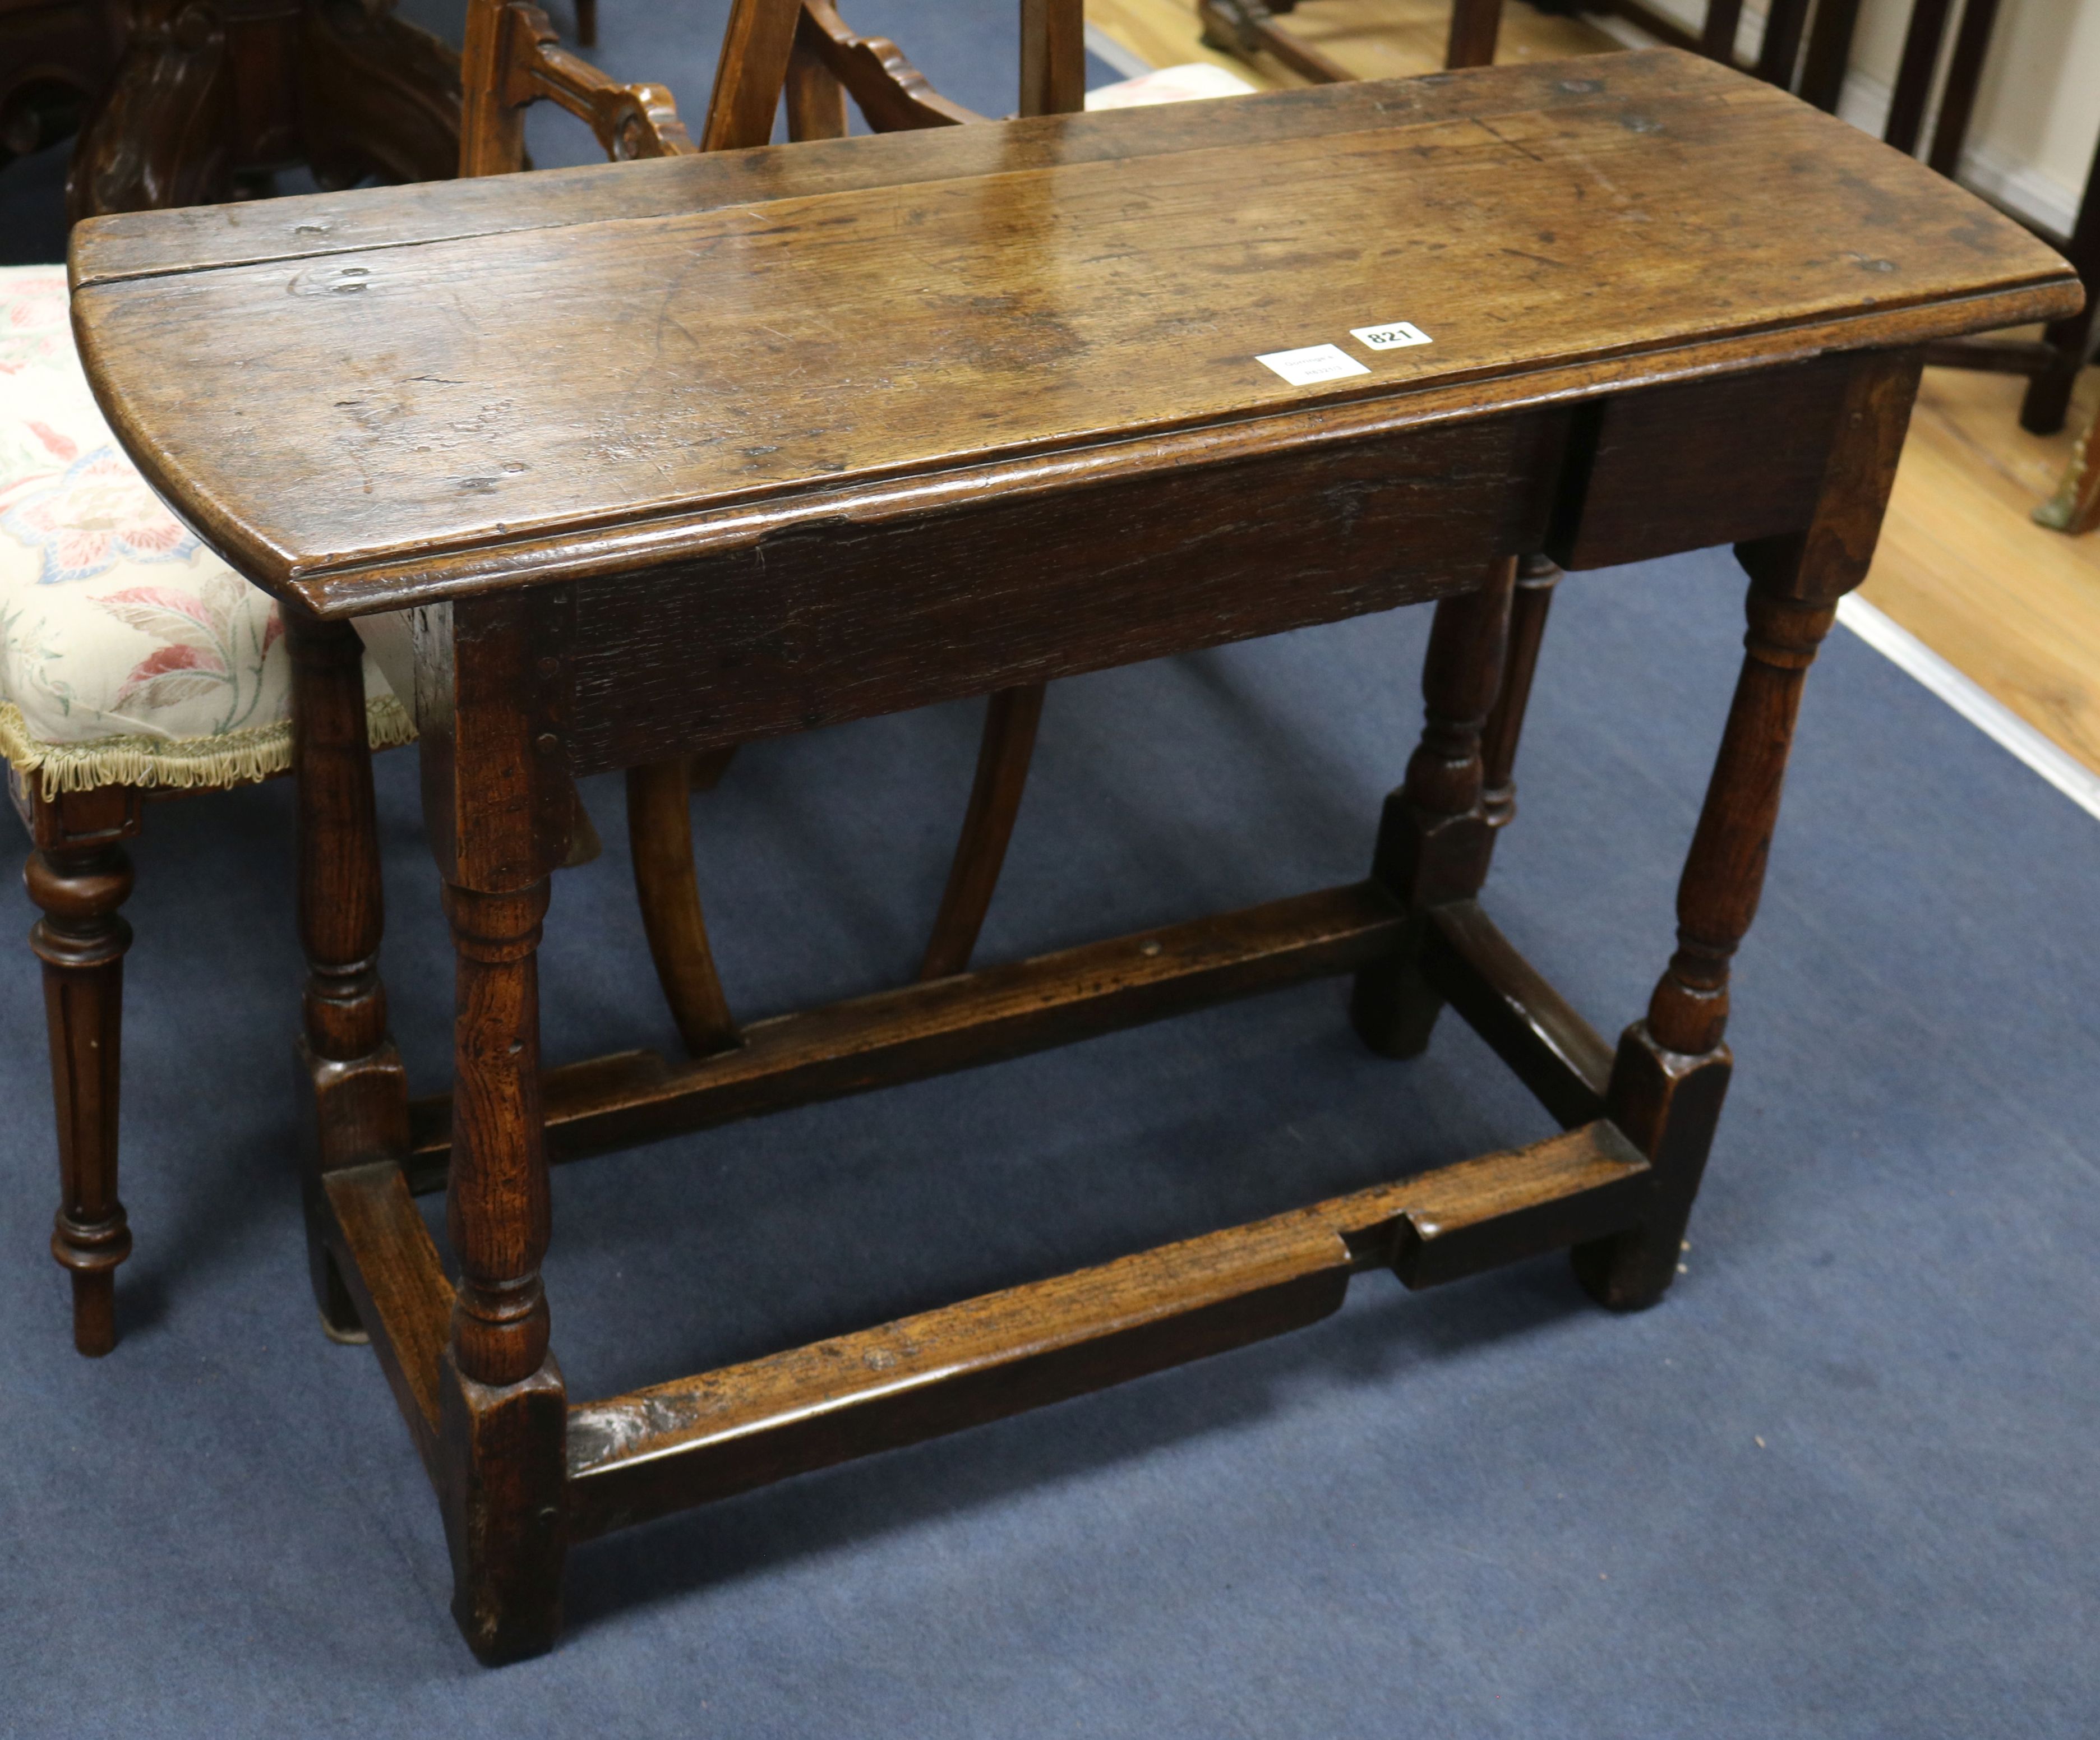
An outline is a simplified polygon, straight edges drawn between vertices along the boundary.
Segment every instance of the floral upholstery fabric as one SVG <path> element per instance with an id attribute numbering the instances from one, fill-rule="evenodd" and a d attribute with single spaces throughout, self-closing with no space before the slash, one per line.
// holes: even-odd
<path id="1" fill-rule="evenodd" d="M 276 604 L 223 563 L 168 510 L 123 454 L 95 406 L 73 347 L 64 270 L 57 267 L 0 268 L 0 751 L 20 775 L 38 774 L 46 794 L 113 783 L 166 786 L 224 786 L 289 766 L 289 669 Z M 413 736 L 405 713 L 368 659 L 367 702 L 375 746 Z"/>

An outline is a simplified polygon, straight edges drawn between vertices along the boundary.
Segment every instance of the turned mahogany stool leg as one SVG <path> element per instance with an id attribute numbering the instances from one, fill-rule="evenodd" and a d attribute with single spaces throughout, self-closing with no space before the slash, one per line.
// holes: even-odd
<path id="1" fill-rule="evenodd" d="M 380 862 L 360 638 L 348 624 L 324 622 L 288 604 L 283 607 L 293 665 L 292 719 L 297 779 L 298 903 L 301 936 L 308 965 L 298 1062 L 316 1100 L 315 1136 L 303 1174 L 311 1275 L 324 1327 L 333 1340 L 355 1343 L 368 1339 L 325 1239 L 320 1181 L 327 1172 L 405 1155 L 408 1146 L 406 1073 L 387 1031 L 386 992 L 377 969 L 384 918 Z"/>
<path id="2" fill-rule="evenodd" d="M 1733 1066 L 1725 1036 L 1731 960 L 1756 913 L 1806 673 L 1835 618 L 1838 599 L 1865 577 L 1919 378 L 1917 353 L 1869 354 L 1857 363 L 1815 522 L 1806 533 L 1736 546 L 1750 579 L 1745 656 L 1709 788 L 1679 888 L 1679 946 L 1655 989 L 1646 1016 L 1622 1035 L 1606 1097 L 1608 1116 L 1651 1160 L 1649 1209 L 1633 1229 L 1573 1249 L 1575 1274 L 1598 1302 L 1626 1310 L 1654 1305 L 1670 1285 Z"/>
<path id="3" fill-rule="evenodd" d="M 107 1355 L 115 1346 L 114 1272 L 131 1249 L 131 1236 L 117 1192 L 123 961 L 132 933 L 117 910 L 132 890 L 134 872 L 118 836 L 135 830 L 136 806 L 119 792 L 116 806 L 126 819 L 109 830 L 82 829 L 68 839 L 68 822 L 78 828 L 80 802 L 38 801 L 32 824 L 38 839 L 24 871 L 28 893 L 44 914 L 31 930 L 31 944 L 42 963 L 63 1194 L 51 1241 L 52 1255 L 71 1274 L 75 1345 L 84 1356 Z M 74 800 L 107 797 L 108 793 L 65 794 Z"/>
<path id="4" fill-rule="evenodd" d="M 1436 607 L 1423 676 L 1427 722 L 1402 785 L 1385 800 L 1372 876 L 1413 914 L 1476 894 L 1486 876 L 1494 837 L 1487 809 L 1484 731 L 1502 687 L 1502 679 L 1516 563 L 1498 559 L 1479 590 L 1445 598 Z M 1443 1000 L 1419 964 L 1424 926 L 1418 921 L 1399 950 L 1361 970 L 1354 983 L 1350 1013 L 1359 1035 L 1374 1049 L 1394 1058 L 1414 1058 L 1425 1049 Z"/>

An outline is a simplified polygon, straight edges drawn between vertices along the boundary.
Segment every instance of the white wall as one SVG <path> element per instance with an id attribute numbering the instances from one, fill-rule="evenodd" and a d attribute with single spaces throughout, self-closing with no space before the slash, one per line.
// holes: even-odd
<path id="1" fill-rule="evenodd" d="M 1961 174 L 1962 179 L 2062 231 L 2070 227 L 2100 133 L 2100 0 L 2002 0 Z M 1864 0 L 1841 109 L 1845 117 L 1877 134 L 1882 129 L 1898 67 L 1912 0 Z M 1696 29 L 1705 16 L 1701 0 L 1649 0 L 1651 3 Z M 1745 58 L 1754 55 L 1762 33 L 1763 15 L 1746 7 L 1738 48 Z M 1609 30 L 1617 20 L 1598 20 Z"/>

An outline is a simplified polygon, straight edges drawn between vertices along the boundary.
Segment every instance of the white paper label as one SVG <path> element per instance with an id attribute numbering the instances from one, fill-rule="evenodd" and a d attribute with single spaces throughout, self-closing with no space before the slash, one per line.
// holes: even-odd
<path id="1" fill-rule="evenodd" d="M 1293 385 L 1308 385 L 1370 372 L 1368 368 L 1332 344 L 1322 344 L 1258 356 L 1255 360 Z"/>
<path id="2" fill-rule="evenodd" d="M 1400 321 L 1351 330 L 1350 335 L 1371 351 L 1383 351 L 1431 343 L 1431 338 L 1412 323 Z"/>

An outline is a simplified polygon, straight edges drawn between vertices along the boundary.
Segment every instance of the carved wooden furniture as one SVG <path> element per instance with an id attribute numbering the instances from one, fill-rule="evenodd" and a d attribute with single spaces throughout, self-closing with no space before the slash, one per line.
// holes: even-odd
<path id="1" fill-rule="evenodd" d="M 115 1345 L 114 1275 L 132 1240 L 117 1190 L 123 965 L 131 933 L 120 911 L 133 885 L 125 842 L 141 832 L 151 802 L 227 788 L 289 770 L 291 674 L 276 601 L 249 585 L 167 510 L 121 452 L 95 406 L 74 351 L 63 267 L 0 267 L 0 743 L 12 799 L 31 836 L 25 884 L 42 914 L 29 939 L 42 963 L 62 1187 L 51 1249 L 71 1277 L 74 1340 L 82 1354 L 104 1354 Z M 401 706 L 374 672 L 362 704 L 368 740 L 377 747 L 408 741 L 413 732 Z"/>
<path id="2" fill-rule="evenodd" d="M 741 4 L 732 10 L 701 145 L 692 144 L 660 87 L 617 87 L 559 48 L 543 14 L 518 0 L 474 0 L 467 44 L 466 173 L 497 173 L 523 167 L 523 107 L 544 96 L 562 102 L 592 124 L 611 156 L 630 159 L 765 144 L 784 91 L 791 140 L 844 137 L 849 95 L 874 132 L 982 123 L 990 119 L 938 95 L 893 42 L 858 35 L 825 0 L 790 5 Z M 690 816 L 691 790 L 719 779 L 735 744 L 627 770 L 628 824 L 637 891 L 658 978 L 689 1053 L 703 1057 L 736 1043 L 736 1027 L 708 946 L 699 895 Z M 1044 694 L 1031 684 L 990 696 L 973 788 L 918 976 L 938 978 L 964 970 L 986 915 L 1021 801 Z M 1085 106 L 1083 23 L 1080 0 L 1027 0 L 1021 8 L 1021 108 L 1024 113 L 1070 113 Z"/>
<path id="3" fill-rule="evenodd" d="M 2049 325 L 2040 340 L 1956 340 L 1934 346 L 1928 364 L 2023 375 L 2029 381 L 2020 412 L 2021 426 L 2033 433 L 2051 435 L 2062 427 L 2077 377 L 2092 349 L 2094 314 L 2089 294 L 2087 306 Z M 1961 0 L 1952 55 L 1939 84 L 1938 106 L 1925 159 L 1933 169 L 1952 179 L 1959 169 L 1998 10 L 1998 0 Z M 1957 0 L 1914 0 L 1884 138 L 1904 152 L 1917 152 Z M 2062 236 L 2008 208 L 2001 207 L 2071 261 L 2089 292 L 2100 283 L 2100 150 L 2097 150 L 2071 233 Z M 2051 523 L 2046 510 L 2036 516 Z"/>
<path id="4" fill-rule="evenodd" d="M 132 886 L 124 842 L 140 832 L 148 802 L 226 788 L 288 771 L 293 755 L 290 665 L 275 600 L 253 588 L 169 514 L 119 450 L 95 408 L 73 350 L 63 267 L 0 268 L 0 743 L 14 802 L 32 837 L 25 881 L 44 915 L 32 934 L 44 977 L 62 1182 L 52 1252 L 72 1277 L 75 1345 L 85 1354 L 106 1354 L 115 1344 L 113 1275 L 131 1247 L 118 1189 L 123 959 L 131 937 L 120 910 Z M 615 156 L 684 135 L 661 87 L 620 86 L 536 37 L 534 48 L 596 120 Z M 375 747 L 411 740 L 408 718 L 376 670 L 367 670 L 365 734 Z M 338 1333 L 355 1327 L 340 1312 L 326 1319 Z M 180 179 L 154 184 L 171 197 Z M 339 16 L 330 29 L 359 28 Z"/>
<path id="5" fill-rule="evenodd" d="M 524 112 L 534 101 L 552 101 L 586 122 L 611 161 L 631 161 L 696 151 L 667 88 L 655 83 L 621 83 L 565 50 L 542 9 L 523 0 L 470 0 L 462 60 L 463 108 L 459 173 L 463 176 L 513 173 L 525 169 Z"/>
<path id="6" fill-rule="evenodd" d="M 1835 113 L 1839 104 L 1861 0 L 1770 0 L 1763 6 L 1764 27 L 1754 62 L 1740 62 L 1735 50 L 1745 8 L 1743 0 L 1708 0 L 1700 26 L 1695 30 L 1644 0 L 1582 0 L 1581 9 L 1624 18 L 1659 42 L 1712 58 L 1795 93 L 1824 112 Z M 1538 10 L 1559 13 L 1578 9 L 1572 0 L 1533 0 Z"/>
<path id="7" fill-rule="evenodd" d="M 439 39 L 392 16 L 393 0 L 114 0 L 98 10 L 121 47 L 106 87 L 89 91 L 94 110 L 75 147 L 67 188 L 70 216 L 221 201 L 266 187 L 272 172 L 303 161 L 324 186 L 349 186 L 370 175 L 390 183 L 448 178 L 458 161 L 459 91 L 457 57 Z"/>
<path id="8" fill-rule="evenodd" d="M 313 1190 L 331 1263 L 368 1331 L 442 1499 L 463 1632 L 490 1662 L 551 1643 L 568 1542 L 1276 1333 L 1333 1311 L 1356 1270 L 1388 1267 L 1417 1287 L 1563 1245 L 1599 1301 L 1639 1308 L 1667 1288 L 1727 1080 L 1728 962 L 1753 918 L 1806 667 L 1871 555 L 1926 343 L 2072 310 L 2080 291 L 2060 259 L 1946 181 L 1771 88 L 1687 55 L 1659 52 L 1264 96 L 294 201 L 231 221 L 139 214 L 87 225 L 75 247 L 77 324 L 99 396 L 139 466 L 227 556 L 285 600 L 301 664 L 303 861 L 332 863 L 338 906 L 365 890 L 363 928 L 314 926 L 307 1048 L 320 1106 Z M 1433 599 L 1424 729 L 1363 881 L 754 1024 L 731 1051 L 678 1065 L 643 1053 L 541 1069 L 534 955 L 580 775 Z M 1378 1051 L 1414 1055 L 1446 1001 L 1511 1063 L 1566 1134 L 746 1365 L 571 1407 L 548 1341 L 549 1162 L 999 1058 L 1321 974 L 1354 974 L 1353 1022 Z M 1520 557 L 1588 569 L 1731 541 L 1749 576 L 1746 654 L 1681 885 L 1677 951 L 1616 1051 L 1520 958 L 1479 905 L 1524 698 L 1507 627 Z M 383 1023 L 368 777 L 346 623 L 407 612 L 428 821 L 458 955 L 454 1093 L 413 1106 Z M 461 1281 L 450 1283 L 410 1193 L 443 1185 Z M 575 368 L 549 368 L 536 338 L 558 307 Z M 1375 349 L 1404 320 L 1430 342 Z M 880 245 L 908 225 L 911 261 Z"/>
<path id="9" fill-rule="evenodd" d="M 117 0 L 0 0 L 0 166 L 15 156 L 27 154 L 73 131 L 96 96 L 108 86 L 121 47 L 121 26 Z"/>

